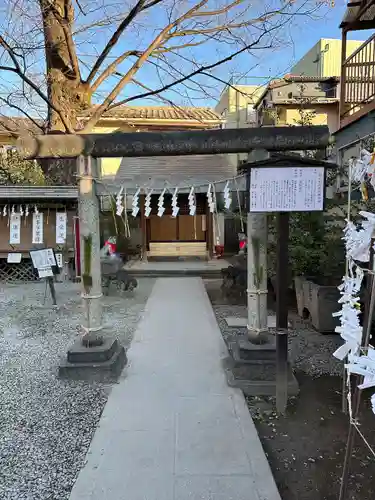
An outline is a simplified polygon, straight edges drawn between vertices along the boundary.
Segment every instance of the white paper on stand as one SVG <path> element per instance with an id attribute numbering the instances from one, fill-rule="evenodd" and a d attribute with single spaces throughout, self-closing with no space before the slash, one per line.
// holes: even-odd
<path id="1" fill-rule="evenodd" d="M 38 269 L 39 278 L 53 277 L 53 272 L 51 268 L 50 267 L 48 268 Z"/>
<path id="2" fill-rule="evenodd" d="M 43 220 L 43 213 L 33 213 L 32 226 L 32 244 L 42 244 L 43 242 L 43 231 L 44 227 Z"/>
<path id="3" fill-rule="evenodd" d="M 66 240 L 67 230 L 67 213 L 65 212 L 57 212 L 56 215 L 56 244 L 64 244 Z"/>
<path id="4" fill-rule="evenodd" d="M 12 245 L 16 245 L 21 243 L 21 218 L 20 214 L 16 213 L 12 213 L 10 216 L 10 230 L 9 243 Z"/>
<path id="5" fill-rule="evenodd" d="M 22 254 L 20 253 L 8 253 L 7 259 L 7 263 L 20 263 L 22 259 Z"/>

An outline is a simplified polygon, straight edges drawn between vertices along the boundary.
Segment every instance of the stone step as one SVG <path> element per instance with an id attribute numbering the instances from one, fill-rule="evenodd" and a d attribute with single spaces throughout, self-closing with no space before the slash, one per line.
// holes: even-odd
<path id="1" fill-rule="evenodd" d="M 230 357 L 224 361 L 224 367 L 228 385 L 235 388 L 241 389 L 246 396 L 276 396 L 276 364 L 271 362 L 265 362 L 257 364 L 239 364 Z M 288 396 L 296 396 L 299 392 L 299 386 L 292 369 L 288 363 Z"/>

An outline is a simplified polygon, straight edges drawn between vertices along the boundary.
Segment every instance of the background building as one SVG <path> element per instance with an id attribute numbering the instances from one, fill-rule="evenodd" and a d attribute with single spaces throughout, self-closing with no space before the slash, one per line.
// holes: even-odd
<path id="1" fill-rule="evenodd" d="M 341 61 L 342 41 L 338 39 L 322 38 L 292 67 L 290 73 L 293 75 L 299 75 L 321 77 L 321 78 L 341 75 Z M 348 57 L 362 45 L 363 41 L 352 40 L 348 40 L 346 46 L 346 57 Z"/>

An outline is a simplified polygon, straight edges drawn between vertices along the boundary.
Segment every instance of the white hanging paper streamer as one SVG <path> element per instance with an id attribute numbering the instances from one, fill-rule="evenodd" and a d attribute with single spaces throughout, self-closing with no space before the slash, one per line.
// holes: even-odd
<path id="1" fill-rule="evenodd" d="M 21 217 L 19 213 L 12 212 L 10 216 L 10 232 L 9 243 L 12 245 L 16 245 L 21 243 Z"/>
<path id="2" fill-rule="evenodd" d="M 172 217 L 176 218 L 178 214 L 180 209 L 179 210 L 178 201 L 178 188 L 176 187 L 173 194 L 172 199 Z"/>
<path id="3" fill-rule="evenodd" d="M 346 227 L 344 230 L 344 237 L 346 246 L 347 258 L 363 262 L 369 262 L 370 256 L 370 247 L 375 228 L 375 214 L 362 211 L 358 213 L 365 218 L 358 230 L 352 222 L 348 222 Z"/>
<path id="4" fill-rule="evenodd" d="M 188 198 L 189 209 L 189 213 L 192 217 L 193 216 L 196 214 L 196 205 L 195 200 L 194 187 L 191 187 Z"/>
<path id="5" fill-rule="evenodd" d="M 375 350 L 370 346 L 367 355 L 361 354 L 361 344 L 363 337 L 363 328 L 359 322 L 360 308 L 360 290 L 364 275 L 364 271 L 353 261 L 370 262 L 370 249 L 375 230 L 375 214 L 363 211 L 359 213 L 364 219 L 358 228 L 349 220 L 344 231 L 347 265 L 347 274 L 343 279 L 343 283 L 338 287 L 341 294 L 339 302 L 342 310 L 332 315 L 340 318 L 340 326 L 335 329 L 341 336 L 345 342 L 342 346 L 335 351 L 333 355 L 340 360 L 347 358 L 349 362 L 344 366 L 349 374 L 358 374 L 364 377 L 363 383 L 359 385 L 359 389 L 375 387 Z M 350 180 L 363 183 L 367 176 L 371 178 L 371 183 L 374 187 L 374 155 L 363 149 L 360 158 L 351 162 L 349 170 L 352 174 Z M 375 393 L 371 398 L 372 410 L 375 415 Z M 350 399 L 350 379 L 348 375 L 349 395 Z M 350 210 L 350 201 L 348 209 Z"/>
<path id="6" fill-rule="evenodd" d="M 30 205 L 26 204 L 25 209 L 25 217 L 28 217 L 29 215 L 29 206 Z"/>
<path id="7" fill-rule="evenodd" d="M 67 232 L 67 213 L 65 212 L 56 212 L 56 244 L 65 244 L 66 240 Z"/>
<path id="8" fill-rule="evenodd" d="M 140 188 L 138 188 L 133 196 L 132 203 L 132 216 L 135 217 L 136 217 L 139 212 L 140 208 L 139 207 L 139 200 Z"/>
<path id="9" fill-rule="evenodd" d="M 348 359 L 349 363 L 345 365 L 345 366 L 349 373 L 354 374 L 363 375 L 364 377 L 363 383 L 357 387 L 362 390 L 368 388 L 375 387 L 375 349 L 370 348 L 367 355 L 359 355 L 361 356 L 351 355 Z"/>
<path id="10" fill-rule="evenodd" d="M 207 201 L 209 208 L 210 213 L 214 213 L 215 209 L 215 205 L 213 199 L 212 188 L 212 184 L 209 184 L 207 194 Z"/>
<path id="11" fill-rule="evenodd" d="M 375 164 L 374 162 L 375 156 L 365 149 L 360 151 L 360 157 L 356 159 L 349 159 L 349 165 L 351 173 L 351 179 L 352 181 L 361 183 L 365 182 L 366 178 L 370 178 L 371 185 L 375 188 L 375 175 L 374 177 L 375 169 Z"/>
<path id="12" fill-rule="evenodd" d="M 122 196 L 124 189 L 123 187 L 122 187 L 116 197 L 116 215 L 121 216 L 124 210 L 123 200 L 123 196 Z"/>
<path id="13" fill-rule="evenodd" d="M 24 211 L 22 205 L 20 205 L 19 209 L 19 213 L 21 217 L 24 215 Z"/>
<path id="14" fill-rule="evenodd" d="M 231 194 L 229 186 L 229 181 L 227 181 L 225 186 L 224 189 L 224 206 L 227 211 L 230 207 L 232 202 Z"/>
<path id="15" fill-rule="evenodd" d="M 4 218 L 5 217 L 7 216 L 7 211 L 8 207 L 6 204 L 3 208 L 2 214 Z"/>
<path id="16" fill-rule="evenodd" d="M 12 215 L 15 214 L 15 207 L 16 206 L 12 205 L 11 212 Z"/>
<path id="17" fill-rule="evenodd" d="M 333 354 L 337 359 L 344 360 L 349 353 L 355 355 L 359 352 L 361 343 L 363 330 L 359 320 L 360 311 L 359 302 L 360 301 L 359 294 L 360 289 L 364 274 L 362 270 L 357 266 L 352 272 L 352 276 L 347 276 L 343 278 L 343 283 L 338 287 L 340 291 L 341 295 L 339 302 L 342 306 L 341 310 L 332 316 L 340 318 L 340 326 L 336 327 L 335 331 L 341 335 L 345 343 L 336 350 Z"/>
<path id="18" fill-rule="evenodd" d="M 43 228 L 44 230 L 43 223 L 43 213 L 36 212 L 35 211 L 33 215 L 32 228 L 32 244 L 42 244 L 43 242 Z"/>
<path id="19" fill-rule="evenodd" d="M 150 189 L 147 193 L 146 197 L 145 198 L 145 216 L 148 217 L 150 216 L 151 212 L 151 198 L 153 190 L 154 189 Z"/>
<path id="20" fill-rule="evenodd" d="M 367 355 L 349 355 L 348 362 L 345 366 L 349 374 L 353 374 L 362 375 L 364 378 L 363 383 L 358 386 L 359 389 L 362 390 L 374 387 L 375 389 L 375 350 L 372 348 L 370 348 Z M 373 394 L 371 399 L 372 410 L 375 415 L 375 394 Z"/>
<path id="21" fill-rule="evenodd" d="M 164 197 L 166 190 L 166 188 L 164 188 L 160 195 L 158 199 L 158 211 L 157 215 L 160 217 L 162 217 L 165 211 L 164 202 Z"/>
<path id="22" fill-rule="evenodd" d="M 36 205 L 34 205 L 34 212 L 35 214 L 39 214 L 39 211 Z"/>

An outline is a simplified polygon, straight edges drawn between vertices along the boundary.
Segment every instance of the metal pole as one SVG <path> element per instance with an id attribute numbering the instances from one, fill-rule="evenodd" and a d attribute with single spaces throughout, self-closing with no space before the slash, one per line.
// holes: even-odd
<path id="1" fill-rule="evenodd" d="M 81 276 L 87 268 L 85 264 L 85 238 L 91 235 L 91 261 L 89 267 L 92 280 L 92 284 L 90 289 L 86 290 L 83 283 L 83 279 L 81 278 L 81 286 L 84 311 L 82 328 L 84 332 L 83 339 L 83 344 L 88 347 L 96 345 L 100 345 L 104 342 L 101 335 L 102 329 L 102 295 L 101 276 L 100 243 L 99 212 L 100 212 L 99 201 L 95 191 L 95 185 L 94 180 L 98 175 L 97 160 L 88 156 L 80 156 L 77 160 L 77 168 L 79 179 L 79 222 L 80 244 Z"/>

